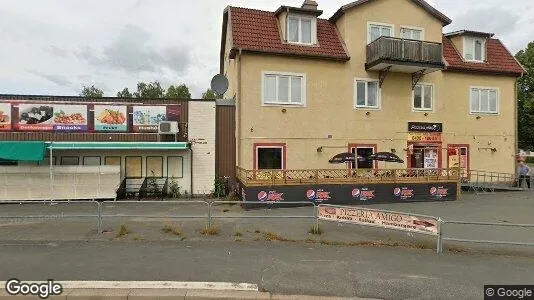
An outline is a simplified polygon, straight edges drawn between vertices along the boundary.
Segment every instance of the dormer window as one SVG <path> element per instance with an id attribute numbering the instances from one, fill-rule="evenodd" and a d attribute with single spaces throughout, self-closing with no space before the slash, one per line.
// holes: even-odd
<path id="1" fill-rule="evenodd" d="M 315 44 L 316 36 L 316 19 L 312 17 L 302 16 L 297 16 L 293 15 L 288 17 L 288 26 L 287 30 L 289 43 L 308 44 L 308 45 Z"/>
<path id="2" fill-rule="evenodd" d="M 486 60 L 486 39 L 482 38 L 468 37 L 464 37 L 464 58 L 466 61 L 483 62 Z"/>

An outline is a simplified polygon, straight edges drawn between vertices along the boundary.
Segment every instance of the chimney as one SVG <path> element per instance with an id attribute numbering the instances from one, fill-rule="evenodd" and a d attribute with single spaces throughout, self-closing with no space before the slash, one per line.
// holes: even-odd
<path id="1" fill-rule="evenodd" d="M 306 9 L 313 10 L 317 10 L 318 5 L 316 1 L 312 0 L 305 0 L 301 7 L 301 8 Z"/>

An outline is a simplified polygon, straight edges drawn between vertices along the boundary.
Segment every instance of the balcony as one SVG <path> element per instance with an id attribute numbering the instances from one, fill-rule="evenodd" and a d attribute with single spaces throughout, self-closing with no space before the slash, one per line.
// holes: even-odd
<path id="1" fill-rule="evenodd" d="M 440 70 L 444 68 L 442 48 L 442 44 L 433 42 L 404 39 L 382 36 L 368 45 L 366 51 L 366 70 L 384 71 L 405 73 L 409 73 L 413 74 L 418 73 L 425 74 Z"/>

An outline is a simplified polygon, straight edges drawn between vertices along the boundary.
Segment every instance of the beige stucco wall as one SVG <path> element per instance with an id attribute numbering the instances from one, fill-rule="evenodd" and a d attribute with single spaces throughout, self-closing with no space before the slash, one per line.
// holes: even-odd
<path id="1" fill-rule="evenodd" d="M 457 49 L 461 56 L 463 56 L 463 43 L 464 37 L 462 36 L 451 36 L 450 39 L 456 49 Z"/>
<path id="2" fill-rule="evenodd" d="M 408 122 L 434 122 L 443 123 L 442 145 L 443 149 L 449 144 L 468 144 L 470 148 L 470 168 L 510 173 L 514 173 L 514 149 L 515 141 L 514 128 L 514 88 L 515 78 L 485 75 L 436 72 L 423 77 L 420 82 L 434 85 L 434 111 L 428 113 L 412 111 L 411 74 L 389 73 L 381 89 L 380 110 L 354 109 L 354 78 L 365 78 L 378 79 L 378 72 L 366 72 L 365 67 L 365 52 L 367 41 L 367 21 L 395 24 L 395 36 L 399 36 L 401 25 L 425 28 L 425 40 L 442 42 L 442 23 L 408 0 L 383 0 L 372 2 L 348 11 L 338 22 L 338 27 L 349 49 L 351 60 L 345 63 L 321 60 L 245 53 L 242 59 L 241 97 L 237 100 L 238 165 L 247 169 L 253 168 L 254 143 L 286 143 L 286 169 L 345 168 L 345 165 L 332 165 L 327 162 L 333 155 L 348 150 L 349 144 L 376 144 L 379 152 L 393 150 L 406 161 L 408 140 Z M 306 103 L 305 107 L 271 106 L 262 106 L 262 75 L 264 71 L 297 73 L 306 75 Z M 482 115 L 480 120 L 469 113 L 469 90 L 471 86 L 495 87 L 499 89 L 500 114 L 496 116 Z M 405 167 L 408 165 L 380 163 L 379 167 Z M 442 150 L 442 166 L 447 167 L 447 152 Z M 497 148 L 495 152 L 478 148 Z M 232 78 L 234 86 L 230 89 L 236 89 L 236 78 Z M 323 146 L 322 153 L 316 150 Z"/>

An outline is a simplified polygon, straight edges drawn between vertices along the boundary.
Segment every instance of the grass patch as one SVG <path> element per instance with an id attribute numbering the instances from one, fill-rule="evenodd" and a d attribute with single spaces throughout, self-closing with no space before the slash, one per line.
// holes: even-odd
<path id="1" fill-rule="evenodd" d="M 235 242 L 242 242 L 242 239 L 238 238 L 237 239 L 236 237 Z"/>
<path id="2" fill-rule="evenodd" d="M 178 227 L 167 224 L 161 229 L 163 233 L 177 235 L 175 236 L 180 236 L 182 233 L 181 229 Z"/>
<path id="3" fill-rule="evenodd" d="M 235 232 L 234 236 L 239 237 L 243 236 L 244 235 L 240 232 Z"/>
<path id="4" fill-rule="evenodd" d="M 223 212 L 226 212 L 224 213 L 231 211 L 228 209 L 224 209 Z"/>
<path id="5" fill-rule="evenodd" d="M 117 232 L 116 238 L 119 238 L 127 235 L 133 232 L 127 228 L 129 227 L 127 227 L 127 226 L 123 224 L 120 228 L 118 234 Z"/>
<path id="6" fill-rule="evenodd" d="M 259 230 L 255 230 L 255 234 L 256 233 L 258 234 L 262 232 Z"/>
<path id="7" fill-rule="evenodd" d="M 309 234 L 316 235 L 322 235 L 324 232 L 320 226 L 312 226 L 308 232 Z"/>
<path id="8" fill-rule="evenodd" d="M 207 235 L 214 236 L 219 234 L 219 229 L 217 227 L 213 226 L 209 227 L 207 226 L 201 230 L 200 233 L 203 235 Z"/>
<path id="9" fill-rule="evenodd" d="M 256 238 L 252 241 L 260 241 L 262 239 L 260 238 Z"/>
<path id="10" fill-rule="evenodd" d="M 278 241 L 285 242 L 294 241 L 283 237 L 275 233 L 269 232 L 264 232 L 263 234 L 263 238 L 267 241 Z"/>
<path id="11" fill-rule="evenodd" d="M 146 240 L 142 237 L 134 237 L 133 240 L 136 241 L 143 241 Z"/>

